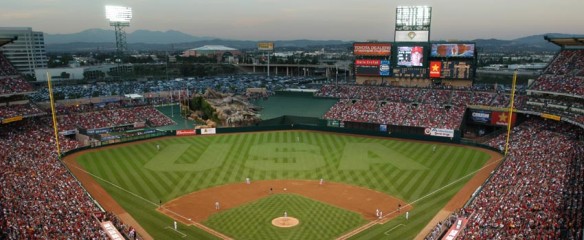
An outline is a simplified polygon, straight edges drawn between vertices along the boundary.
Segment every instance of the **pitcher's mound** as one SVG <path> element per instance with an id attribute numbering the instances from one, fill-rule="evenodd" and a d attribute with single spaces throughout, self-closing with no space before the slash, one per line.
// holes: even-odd
<path id="1" fill-rule="evenodd" d="M 282 227 L 284 228 L 293 227 L 299 224 L 299 220 L 297 218 L 291 217 L 279 217 L 272 220 L 272 224 L 277 227 Z"/>

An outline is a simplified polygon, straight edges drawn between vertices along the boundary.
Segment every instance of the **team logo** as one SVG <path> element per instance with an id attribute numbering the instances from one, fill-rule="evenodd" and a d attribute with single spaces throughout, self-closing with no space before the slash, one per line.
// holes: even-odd
<path id="1" fill-rule="evenodd" d="M 408 36 L 411 40 L 415 38 L 416 37 L 416 33 L 412 31 L 413 32 L 409 32 L 408 35 Z"/>

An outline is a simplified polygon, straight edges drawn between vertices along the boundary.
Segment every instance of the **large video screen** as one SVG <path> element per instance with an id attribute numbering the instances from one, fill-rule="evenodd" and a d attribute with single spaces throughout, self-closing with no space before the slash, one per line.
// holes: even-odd
<path id="1" fill-rule="evenodd" d="M 473 44 L 463 44 L 443 43 L 436 43 L 432 44 L 430 57 L 459 57 L 470 58 L 474 57 L 475 45 Z"/>
<path id="2" fill-rule="evenodd" d="M 423 67 L 424 65 L 424 50 L 423 46 L 398 46 L 397 49 L 397 66 L 410 67 Z"/>

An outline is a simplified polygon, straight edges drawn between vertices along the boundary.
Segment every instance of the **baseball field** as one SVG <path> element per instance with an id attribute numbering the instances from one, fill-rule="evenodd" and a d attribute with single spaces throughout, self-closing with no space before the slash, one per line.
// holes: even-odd
<path id="1" fill-rule="evenodd" d="M 298 130 L 184 137 L 169 137 L 113 146 L 87 151 L 69 156 L 66 160 L 69 167 L 98 201 L 107 209 L 125 218 L 135 219 L 141 228 L 145 229 L 150 237 L 157 239 L 216 239 L 220 237 L 238 239 L 336 239 L 364 225 L 368 227 L 350 239 L 414 239 L 480 169 L 493 168 L 498 156 L 480 149 L 453 145 Z M 272 220 L 285 216 L 299 220 L 298 225 L 287 227 L 273 225 Z M 462 199 L 468 199 L 475 187 L 465 193 Z M 376 210 L 382 211 L 384 216 L 380 220 Z M 172 225 L 177 221 L 177 229 Z"/>

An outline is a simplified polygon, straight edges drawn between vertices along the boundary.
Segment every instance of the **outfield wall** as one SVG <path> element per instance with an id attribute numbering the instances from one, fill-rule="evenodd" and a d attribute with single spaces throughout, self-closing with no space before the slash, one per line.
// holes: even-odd
<path id="1" fill-rule="evenodd" d="M 451 143 L 475 146 L 499 152 L 498 149 L 482 144 L 465 141 L 461 141 L 461 132 L 454 129 L 452 137 L 429 136 L 426 132 L 429 128 L 390 125 L 380 126 L 383 124 L 352 122 L 343 122 L 343 127 L 335 127 L 327 126 L 327 120 L 309 117 L 289 116 L 282 116 L 280 117 L 271 119 L 260 122 L 254 126 L 242 127 L 235 127 L 215 128 L 213 134 L 268 131 L 299 130 L 305 130 L 331 132 L 338 133 L 397 138 L 426 141 L 446 143 Z M 63 154 L 63 157 L 72 153 L 95 147 L 131 142 L 167 136 L 176 136 L 176 130 L 169 130 L 163 131 L 159 130 L 153 133 L 130 135 L 125 137 L 96 142 L 92 143 L 91 146 L 75 149 Z M 201 135 L 204 130 L 196 129 L 196 135 Z"/>

